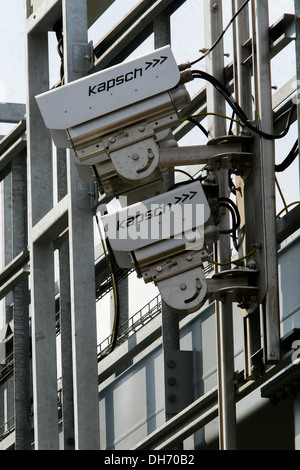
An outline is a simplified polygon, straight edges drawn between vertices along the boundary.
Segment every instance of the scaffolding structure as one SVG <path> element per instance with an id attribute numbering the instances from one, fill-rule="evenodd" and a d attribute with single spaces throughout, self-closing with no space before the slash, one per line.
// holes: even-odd
<path id="1" fill-rule="evenodd" d="M 196 169 L 213 161 L 218 171 L 221 195 L 230 196 L 228 170 L 236 174 L 235 186 L 243 227 L 238 259 L 250 253 L 253 272 L 258 272 L 256 291 L 258 306 L 250 312 L 241 300 L 238 307 L 230 301 L 230 292 L 226 291 L 193 315 L 176 316 L 158 295 L 135 314 L 129 310 L 129 278 L 131 271 L 119 269 L 117 273 L 120 299 L 120 322 L 115 346 L 111 349 L 112 337 L 97 343 L 97 301 L 111 294 L 111 284 L 105 258 L 95 254 L 94 229 L 95 185 L 80 178 L 69 150 L 55 150 L 34 98 L 49 89 L 49 32 L 61 32 L 62 80 L 68 83 L 126 60 L 153 33 L 155 49 L 171 43 L 171 16 L 190 0 L 142 0 L 95 45 L 88 40 L 89 27 L 113 4 L 114 0 L 25 0 L 26 70 L 26 104 L 0 103 L 1 121 L 16 123 L 14 129 L 0 140 L 0 179 L 2 186 L 3 268 L 0 273 L 0 295 L 4 308 L 4 327 L 0 332 L 0 450 L 145 450 L 218 448 L 228 450 L 257 446 L 253 422 L 250 435 L 236 432 L 243 427 L 237 409 L 256 417 L 265 405 L 274 434 L 284 413 L 287 432 L 282 438 L 282 448 L 300 449 L 300 372 L 295 354 L 300 328 L 299 272 L 296 260 L 299 255 L 300 205 L 286 208 L 283 216 L 276 216 L 276 139 L 268 139 L 237 125 L 228 130 L 231 121 L 219 118 L 228 115 L 224 98 L 211 84 L 199 82 L 199 89 L 185 111 L 186 115 L 197 115 L 199 122 L 206 120 L 210 144 L 178 147 L 173 152 L 173 164 Z M 232 17 L 233 61 L 224 66 L 224 13 L 221 1 L 204 0 L 199 3 L 199 15 L 204 17 L 206 45 L 215 45 L 205 54 L 206 71 L 226 86 L 250 120 L 266 133 L 277 135 L 284 131 L 288 117 L 300 133 L 296 81 L 300 74 L 300 0 L 294 0 L 295 14 L 283 14 L 275 24 L 269 25 L 269 0 L 231 0 Z M 295 47 L 296 69 L 287 83 L 274 92 L 271 80 L 272 60 L 293 43 Z M 233 264 L 230 234 L 220 238 L 216 252 L 221 277 L 226 275 L 229 264 Z M 178 142 L 194 129 L 195 123 L 186 120 L 173 132 Z M 270 435 L 264 444 L 278 449 L 278 437 Z M 230 223 L 228 213 L 221 216 L 220 228 L 226 231 Z M 279 412 L 269 416 L 269 406 L 276 401 Z M 254 407 L 247 401 L 256 393 L 260 394 Z M 207 275 L 213 275 L 215 266 L 209 265 Z M 221 146 L 217 164 L 215 150 Z"/>

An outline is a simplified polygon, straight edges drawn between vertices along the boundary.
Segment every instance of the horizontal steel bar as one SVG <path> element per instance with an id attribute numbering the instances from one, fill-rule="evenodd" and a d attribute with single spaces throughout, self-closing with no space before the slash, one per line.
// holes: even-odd
<path id="1" fill-rule="evenodd" d="M 1 171 L 12 161 L 14 157 L 20 153 L 26 146 L 26 140 L 25 136 L 21 136 L 17 141 L 15 141 L 9 149 L 1 155 L 0 160 L 0 171 Z"/>
<path id="2" fill-rule="evenodd" d="M 242 145 L 238 143 L 234 144 L 204 145 L 196 146 L 176 147 L 172 148 L 160 149 L 160 156 L 159 165 L 160 167 L 199 164 L 207 164 L 210 158 L 214 157 L 217 155 L 234 153 L 242 151 Z"/>
<path id="3" fill-rule="evenodd" d="M 95 72 L 113 65 L 126 59 L 136 48 L 137 43 L 141 43 L 151 35 L 153 31 L 153 20 L 159 15 L 163 13 L 172 15 L 186 0 L 165 0 L 147 1 L 145 0 L 137 5 L 133 11 L 132 11 L 119 22 L 111 32 L 110 32 L 95 45 L 94 52 L 95 58 L 94 67 L 91 72 Z"/>
<path id="4" fill-rule="evenodd" d="M 281 243 L 294 233 L 300 228 L 300 204 L 293 209 L 292 209 L 281 218 L 277 219 L 277 243 Z"/>
<path id="5" fill-rule="evenodd" d="M 61 234 L 68 228 L 68 196 L 65 196 L 62 200 L 57 203 L 32 229 L 31 238 L 33 242 L 39 244 L 48 244 L 58 239 Z"/>
<path id="6" fill-rule="evenodd" d="M 28 250 L 24 250 L 17 256 L 7 265 L 4 268 L 0 273 L 0 285 L 4 282 L 14 273 L 27 265 L 29 261 L 29 252 Z"/>
<path id="7" fill-rule="evenodd" d="M 53 30 L 53 26 L 62 16 L 62 0 L 44 0 L 32 13 L 27 19 L 26 30 L 27 34 L 32 33 L 38 33 L 38 34 Z M 87 0 L 88 18 L 87 17 L 89 27 L 110 7 L 115 0 L 101 0 L 101 2 L 97 0 Z"/>
<path id="8" fill-rule="evenodd" d="M 26 106 L 25 104 L 17 103 L 1 103 L 0 106 L 0 122 L 9 123 L 16 123 L 20 122 L 24 118 L 26 111 Z"/>
<path id="9" fill-rule="evenodd" d="M 156 340 L 161 337 L 161 326 L 162 322 L 160 313 L 150 323 L 135 333 L 124 343 L 120 345 L 107 356 L 98 363 L 98 381 L 99 385 L 102 383 L 113 374 L 122 366 L 135 357 L 147 347 L 153 343 Z M 135 341 L 131 340 L 135 337 Z"/>
<path id="10" fill-rule="evenodd" d="M 163 425 L 143 440 L 138 443 L 132 450 L 137 450 L 152 449 L 150 450 L 167 449 L 169 446 L 173 446 L 195 432 L 198 429 L 214 419 L 218 414 L 218 390 L 217 387 L 199 398 L 186 408 L 168 421 Z"/>
<path id="11" fill-rule="evenodd" d="M 12 291 L 13 288 L 25 278 L 27 278 L 29 274 L 29 267 L 25 267 L 20 269 L 9 277 L 9 279 L 0 286 L 0 300 L 2 300 L 8 293 Z"/>
<path id="12" fill-rule="evenodd" d="M 26 121 L 27 120 L 23 119 L 12 129 L 12 131 L 7 134 L 0 142 L 0 155 L 2 155 L 18 138 L 25 134 L 26 128 Z"/>
<path id="13" fill-rule="evenodd" d="M 190 436 L 217 417 L 218 413 L 218 397 L 217 388 L 214 388 L 203 396 L 194 401 L 194 402 L 138 443 L 132 450 L 143 450 L 148 449 L 155 450 L 170 449 Z M 244 381 L 240 384 L 237 383 L 236 403 L 264 384 L 287 367 L 291 362 L 291 351 L 282 358 L 284 359 L 276 365 L 270 366 L 263 376 L 254 381 Z"/>
<path id="14" fill-rule="evenodd" d="M 62 16 L 62 0 L 44 0 L 40 5 L 27 19 L 25 25 L 27 34 L 33 33 L 38 34 L 47 34 L 47 32 L 53 30 L 53 26 Z"/>

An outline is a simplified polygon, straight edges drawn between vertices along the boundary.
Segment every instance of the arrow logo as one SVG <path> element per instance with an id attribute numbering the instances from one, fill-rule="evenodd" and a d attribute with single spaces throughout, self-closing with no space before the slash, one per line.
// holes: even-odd
<path id="1" fill-rule="evenodd" d="M 153 61 L 151 62 L 146 61 L 148 62 L 146 62 L 147 66 L 145 67 L 145 71 L 146 70 L 152 66 L 153 68 L 157 65 L 159 64 L 162 65 L 168 58 L 168 56 L 161 56 L 160 59 L 153 59 Z"/>
<path id="2" fill-rule="evenodd" d="M 192 191 L 191 190 L 189 194 L 184 194 L 180 197 L 175 197 L 175 204 L 178 204 L 180 202 L 184 203 L 185 201 L 189 199 L 190 200 L 194 198 L 197 193 L 198 192 Z"/>

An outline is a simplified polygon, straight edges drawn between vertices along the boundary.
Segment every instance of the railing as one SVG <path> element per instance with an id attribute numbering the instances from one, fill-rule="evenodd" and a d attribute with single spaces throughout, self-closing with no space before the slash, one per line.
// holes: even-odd
<path id="1" fill-rule="evenodd" d="M 162 296 L 158 295 L 149 302 L 125 322 L 119 326 L 119 335 L 116 341 L 116 346 L 119 345 L 128 339 L 130 335 L 137 331 L 150 321 L 161 312 L 161 297 Z M 113 332 L 104 340 L 98 345 L 98 359 L 100 360 L 107 355 L 108 350 L 109 351 L 113 337 Z"/>
<path id="2" fill-rule="evenodd" d="M 10 433 L 14 431 L 15 427 L 15 418 L 13 415 L 9 420 L 2 425 L 0 427 L 0 441 L 4 440 Z"/>
<path id="3" fill-rule="evenodd" d="M 4 361 L 0 363 L 0 383 L 1 383 L 8 379 L 7 378 L 13 374 L 14 366 L 14 357 L 12 352 Z"/>

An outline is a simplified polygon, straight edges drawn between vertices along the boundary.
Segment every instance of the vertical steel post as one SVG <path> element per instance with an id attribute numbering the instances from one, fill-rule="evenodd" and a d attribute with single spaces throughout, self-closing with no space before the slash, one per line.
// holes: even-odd
<path id="1" fill-rule="evenodd" d="M 234 375 L 234 356 L 233 331 L 232 304 L 225 301 L 221 303 L 217 302 L 217 309 L 216 313 L 217 323 L 218 367 L 219 414 L 219 445 L 222 450 L 236 450 L 236 421 L 235 398 Z M 223 31 L 223 27 L 222 20 L 223 16 L 222 7 L 222 2 L 211 0 L 204 0 L 205 35 L 208 48 L 213 44 Z M 212 75 L 223 82 L 224 67 L 224 52 L 222 40 L 219 44 L 208 56 L 206 64 L 208 73 Z M 224 101 L 214 87 L 207 85 L 207 111 L 225 115 L 226 113 Z M 208 125 L 208 129 L 212 138 L 220 136 L 226 135 L 226 121 L 219 118 L 209 118 Z M 231 258 L 231 249 L 229 236 L 222 235 L 219 244 L 219 261 L 222 263 L 228 262 Z M 227 173 L 221 170 L 219 175 L 220 191 L 220 195 L 228 197 L 228 178 Z M 229 218 L 226 212 L 221 215 L 220 229 L 228 229 L 229 223 Z"/>
<path id="2" fill-rule="evenodd" d="M 248 57 L 249 53 L 249 49 L 243 46 L 250 37 L 249 10 L 248 4 L 239 14 L 233 25 L 234 35 L 233 33 L 234 47 L 234 68 L 235 96 L 237 101 L 248 117 L 252 120 L 252 92 L 251 81 L 252 67 L 244 62 Z M 260 311 L 259 308 L 248 316 L 246 309 L 242 313 L 244 318 L 245 358 L 245 377 L 248 379 L 255 378 L 260 371 L 260 367 L 258 362 L 255 358 L 257 352 L 261 347 Z M 241 218 L 242 242 L 239 251 L 240 257 L 244 256 L 253 249 L 251 246 L 252 239 L 248 244 L 248 238 L 245 209 L 245 185 L 242 177 L 236 177 L 236 185 L 238 190 L 236 194 L 238 206 Z M 243 5 L 243 0 L 232 0 L 233 14 L 237 12 Z"/>
<path id="3" fill-rule="evenodd" d="M 30 339 L 29 322 L 29 302 L 28 281 L 26 278 L 13 288 L 13 311 L 14 333 L 13 341 L 14 357 L 14 389 L 15 411 L 15 450 L 30 450 L 32 441 L 30 418 L 31 408 L 30 401 L 31 395 L 30 388 L 30 347 L 29 343 Z M 11 164 L 12 188 L 12 222 L 13 258 L 27 248 L 27 208 L 26 185 L 26 151 L 15 157 Z"/>
<path id="4" fill-rule="evenodd" d="M 299 97 L 300 81 L 299 83 L 300 77 L 300 0 L 294 0 L 294 4 L 296 24 L 296 38 L 295 43 L 296 65 L 297 91 L 297 104 L 298 126 L 298 138 L 300 141 L 300 101 Z M 298 392 L 294 398 L 294 409 L 295 443 L 295 450 L 300 450 L 300 395 Z M 300 165 L 299 167 L 299 178 L 300 176 Z"/>
<path id="5" fill-rule="evenodd" d="M 63 450 L 73 450 L 75 442 L 74 437 L 74 408 L 73 387 L 72 344 L 71 311 L 70 286 L 69 249 L 69 243 L 68 239 L 62 242 L 58 248 L 59 258 L 59 298 L 60 320 L 61 348 L 62 402 L 63 446 Z M 57 183 L 57 195 L 59 201 L 67 195 L 67 180 L 66 176 L 67 172 L 66 157 L 66 153 L 65 149 L 57 149 L 56 155 Z"/>
<path id="6" fill-rule="evenodd" d="M 179 315 L 175 314 L 162 300 L 162 344 L 163 350 L 180 350 L 179 327 Z M 161 14 L 153 21 L 154 41 L 154 45 L 155 49 L 162 47 L 171 43 L 171 35 L 170 16 L 168 15 Z M 166 191 L 175 182 L 174 173 L 168 173 L 164 179 L 164 187 Z M 169 420 L 173 415 L 173 414 L 166 412 L 166 420 Z"/>
<path id="7" fill-rule="evenodd" d="M 71 155 L 68 150 L 67 157 L 69 212 L 70 273 L 71 305 L 73 351 L 74 404 L 75 410 L 74 422 L 75 426 L 75 448 L 79 450 L 97 450 L 100 446 L 98 385 L 96 321 L 95 281 L 93 222 L 93 216 L 89 194 L 90 188 L 89 184 L 80 179 Z M 74 48 L 78 47 L 84 49 L 88 42 L 87 33 L 87 0 L 63 0 L 64 64 L 65 82 L 68 83 L 86 75 L 87 70 L 83 70 L 84 57 L 74 54 Z M 76 63 L 76 56 L 80 61 Z"/>
<path id="8" fill-rule="evenodd" d="M 263 206 L 263 221 L 262 219 L 264 242 L 264 253 L 266 293 L 264 301 L 265 329 L 264 335 L 265 347 L 265 362 L 270 363 L 276 362 L 281 359 L 280 346 L 279 297 L 277 244 L 276 235 L 276 211 L 275 188 L 275 148 L 274 141 L 261 138 L 260 143 L 261 187 L 261 198 Z M 273 133 L 273 117 L 271 89 L 271 74 L 269 28 L 269 21 L 268 0 L 252 0 L 252 7 L 253 29 L 252 33 L 253 45 L 253 66 L 255 93 L 255 107 L 257 124 L 262 126 L 264 131 L 269 133 Z"/>
<path id="9" fill-rule="evenodd" d="M 3 178 L 3 193 L 2 197 L 3 203 L 3 210 L 2 217 L 3 223 L 2 227 L 3 247 L 3 253 L 2 253 L 4 264 L 5 265 L 9 264 L 12 260 L 13 256 L 12 251 L 12 239 L 11 235 L 12 231 L 12 180 L 11 171 Z M 4 323 L 7 323 L 12 320 L 11 306 L 13 302 L 13 293 L 11 292 L 4 298 Z"/>
<path id="10" fill-rule="evenodd" d="M 34 32 L 27 35 L 26 46 L 27 74 L 27 104 L 26 108 L 28 141 L 27 145 L 28 157 L 27 173 L 28 177 L 28 214 L 30 261 L 31 276 L 30 278 L 31 296 L 32 336 L 32 365 L 33 387 L 34 423 L 34 441 L 36 450 L 55 450 L 59 449 L 58 436 L 56 344 L 55 311 L 54 271 L 53 244 L 45 245 L 39 245 L 33 241 L 33 228 L 53 206 L 52 149 L 51 139 L 42 119 L 36 103 L 35 96 L 49 89 L 48 46 L 47 31 L 39 34 Z M 26 12 L 26 19 L 30 14 L 29 7 Z"/>

